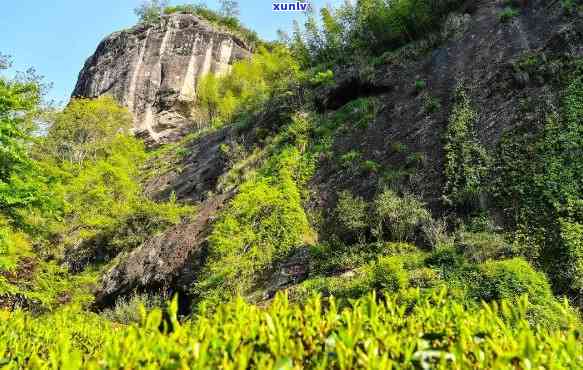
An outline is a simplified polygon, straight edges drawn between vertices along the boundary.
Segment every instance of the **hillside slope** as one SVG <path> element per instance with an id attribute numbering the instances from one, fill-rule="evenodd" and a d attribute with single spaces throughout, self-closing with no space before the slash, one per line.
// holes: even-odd
<path id="1" fill-rule="evenodd" d="M 487 1 L 465 9 L 466 13 L 452 13 L 447 19 L 441 32 L 379 57 L 364 71 L 361 65 L 336 66 L 334 83 L 316 89 L 315 97 L 324 117 L 333 116 L 330 128 L 317 128 L 311 139 L 317 143 L 321 131 L 332 130 L 331 145 L 327 152 L 319 154 L 315 172 L 307 185 L 310 194 L 305 200 L 306 208 L 314 215 L 321 242 L 326 243 L 342 235 L 335 213 L 338 194 L 346 190 L 369 201 L 386 186 L 398 192 L 422 197 L 436 217 L 445 217 L 455 224 L 456 219 L 478 215 L 490 217 L 497 226 L 512 230 L 512 210 L 500 204 L 500 190 L 494 189 L 494 183 L 505 179 L 490 171 L 500 171 L 501 163 L 492 164 L 498 160 L 501 140 L 518 127 L 543 125 L 549 113 L 560 105 L 563 85 L 572 74 L 574 61 L 581 57 L 582 25 L 579 19 L 565 16 L 561 6 L 534 2 L 507 22 L 501 21 L 502 5 Z M 184 144 L 185 156 L 176 159 L 166 172 L 150 181 L 147 187 L 155 197 L 167 197 L 174 192 L 179 199 L 201 202 L 202 210 L 193 225 L 209 223 L 216 211 L 206 212 L 207 207 L 228 194 L 221 181 L 229 172 L 230 165 L 224 147 L 242 147 L 245 154 L 266 148 L 257 132 L 272 131 L 285 124 L 293 110 L 274 101 L 272 109 L 253 117 L 254 122 L 250 129 L 222 129 L 201 135 Z M 176 259 L 167 250 L 168 259 L 160 256 L 161 248 L 180 254 L 190 250 L 192 232 L 176 240 L 177 229 L 189 230 L 190 225 L 184 225 L 155 238 L 131 254 L 126 261 L 106 274 L 99 294 L 100 300 L 134 290 L 160 289 L 160 282 L 185 292 L 198 277 L 192 274 L 186 280 L 179 271 L 199 269 L 200 260 Z M 460 99 L 460 89 L 476 117 L 469 128 L 471 135 L 460 140 L 473 141 L 489 162 L 490 169 L 483 176 L 480 192 L 475 200 L 447 199 L 453 197 L 445 167 L 448 124 Z M 123 272 L 133 265 L 141 272 L 146 262 L 137 256 L 145 253 L 159 258 L 157 263 L 173 270 L 165 275 L 140 273 L 132 277 Z M 292 256 L 292 269 L 298 270 L 301 280 L 309 276 L 310 258 L 305 256 L 298 261 Z M 243 158 L 238 166 L 259 167 L 262 160 Z M 298 280 L 292 276 L 276 286 L 283 287 Z M 421 247 L 428 242 L 418 235 L 414 239 Z M 290 264 L 284 261 L 272 267 L 277 270 Z M 173 156 L 164 156 L 158 160 L 166 161 Z M 464 158 L 471 162 L 480 158 Z"/>
<path id="2" fill-rule="evenodd" d="M 86 64 L 77 86 L 80 95 L 61 111 L 52 113 L 47 135 L 32 141 L 26 134 L 41 111 L 38 85 L 0 78 L 0 143 L 8 143 L 8 156 L 0 162 L 0 335 L 0 364 L 16 368 L 257 368 L 261 369 L 512 368 L 580 368 L 583 361 L 581 309 L 583 298 L 583 5 L 580 1 L 361 0 L 323 9 L 278 42 L 260 43 L 253 53 L 219 25 L 240 28 L 239 20 L 193 4 L 162 9 L 159 2 L 151 1 L 153 21 L 143 18 L 140 25 L 106 39 Z M 220 22 L 210 25 L 193 14 L 205 14 Z M 131 134 L 145 128 L 149 136 Z"/>

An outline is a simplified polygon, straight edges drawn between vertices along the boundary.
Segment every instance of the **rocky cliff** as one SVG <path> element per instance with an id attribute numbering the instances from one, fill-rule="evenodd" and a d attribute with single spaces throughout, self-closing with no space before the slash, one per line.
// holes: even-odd
<path id="1" fill-rule="evenodd" d="M 543 1 L 536 1 L 523 8 L 509 21 L 501 21 L 502 4 L 491 2 L 472 3 L 449 16 L 440 33 L 388 54 L 364 73 L 358 66 L 339 66 L 335 68 L 334 83 L 321 86 L 314 91 L 315 105 L 324 117 L 342 117 L 342 133 L 333 137 L 328 154 L 321 155 L 309 185 L 310 198 L 306 205 L 320 220 L 319 238 L 324 241 L 335 232 L 334 211 L 339 193 L 345 190 L 371 201 L 381 184 L 389 183 L 394 188 L 420 195 L 437 217 L 449 217 L 444 194 L 444 138 L 456 104 L 456 92 L 463 86 L 477 114 L 472 126 L 477 141 L 492 157 L 496 157 L 503 138 L 519 127 L 540 127 L 546 113 L 560 104 L 562 80 L 572 72 L 572 60 L 582 57 L 583 25 L 579 16 L 567 16 L 559 3 L 548 5 Z M 249 121 L 254 124 L 238 128 L 231 126 L 201 134 L 183 145 L 182 151 L 187 154 L 175 160 L 163 157 L 162 162 L 172 164 L 146 185 L 147 194 L 156 199 L 167 199 L 172 193 L 181 201 L 200 203 L 199 212 L 194 220 L 154 236 L 105 272 L 97 289 L 96 304 L 100 307 L 111 305 L 118 298 L 134 291 L 153 291 L 166 290 L 186 292 L 197 280 L 206 255 L 206 238 L 214 226 L 214 221 L 237 190 L 221 186 L 221 181 L 235 166 L 240 177 L 245 178 L 246 172 L 230 163 L 225 147 L 244 148 L 238 166 L 254 166 L 256 159 L 251 153 L 260 153 L 269 141 L 264 139 L 282 127 L 292 112 L 285 111 L 289 105 L 271 103 Z M 278 290 L 310 276 L 313 256 L 299 248 L 296 253 L 280 260 L 257 279 L 264 291 Z M 351 114 L 361 105 L 350 105 L 362 98 L 374 100 L 372 116 L 364 124 L 356 123 Z M 498 218 L 498 209 L 490 204 L 490 211 Z M 366 162 L 373 163 L 377 169 L 363 167 Z M 479 199 L 485 203 L 494 203 L 489 199 Z"/>
<path id="2" fill-rule="evenodd" d="M 79 75 L 78 81 L 73 93 L 73 97 L 97 97 L 109 93 L 121 104 L 127 107 L 134 115 L 136 134 L 154 142 L 170 141 L 180 135 L 184 130 L 200 124 L 197 120 L 192 104 L 196 98 L 197 81 L 207 73 L 223 74 L 228 71 L 233 62 L 250 56 L 249 49 L 244 42 L 229 33 L 221 31 L 204 20 L 192 14 L 174 14 L 162 17 L 159 23 L 138 25 L 128 30 L 113 33 L 102 41 L 95 52 L 86 62 Z"/>

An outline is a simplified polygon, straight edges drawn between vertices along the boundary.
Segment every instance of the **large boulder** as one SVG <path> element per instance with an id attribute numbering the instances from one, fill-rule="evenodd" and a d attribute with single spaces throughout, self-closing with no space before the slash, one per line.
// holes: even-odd
<path id="1" fill-rule="evenodd" d="M 202 123 L 197 121 L 193 110 L 196 93 L 197 81 L 207 73 L 223 74 L 228 72 L 233 62 L 250 56 L 250 48 L 241 40 L 232 34 L 218 29 L 196 15 L 179 13 L 161 17 L 160 22 L 153 24 L 140 24 L 130 29 L 114 33 L 104 39 L 98 46 L 96 51 L 85 63 L 73 93 L 73 97 L 93 98 L 109 93 L 121 104 L 127 107 L 134 115 L 135 133 L 151 142 L 160 142 L 171 141 L 193 126 Z"/>

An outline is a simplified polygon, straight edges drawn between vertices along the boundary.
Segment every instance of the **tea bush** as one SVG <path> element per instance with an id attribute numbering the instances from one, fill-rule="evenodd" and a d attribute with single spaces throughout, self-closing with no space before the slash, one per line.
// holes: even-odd
<path id="1" fill-rule="evenodd" d="M 203 309 L 197 317 L 181 323 L 176 320 L 176 301 L 168 309 L 167 319 L 156 309 L 147 315 L 142 309 L 140 323 L 127 326 L 112 324 L 91 313 L 81 314 L 70 307 L 48 315 L 32 317 L 21 311 L 10 312 L 0 311 L 0 361 L 8 368 L 224 368 L 298 369 L 303 368 L 356 368 L 383 369 L 397 367 L 446 368 L 508 368 L 512 367 L 577 368 L 583 359 L 583 347 L 578 339 L 581 330 L 575 322 L 566 320 L 562 328 L 551 328 L 530 324 L 528 316 L 529 302 L 525 296 L 512 303 L 505 301 L 495 304 L 483 305 L 462 303 L 452 298 L 448 290 L 437 290 L 427 296 L 414 289 L 405 295 L 386 294 L 382 300 L 371 293 L 342 307 L 332 298 L 311 297 L 302 305 L 290 303 L 286 296 L 279 295 L 265 309 L 250 305 L 239 299 L 209 310 Z M 571 316 L 568 306 L 560 305 L 560 314 Z"/>

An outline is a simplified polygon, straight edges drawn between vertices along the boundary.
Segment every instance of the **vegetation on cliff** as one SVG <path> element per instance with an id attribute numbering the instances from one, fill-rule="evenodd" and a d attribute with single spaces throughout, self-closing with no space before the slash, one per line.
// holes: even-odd
<path id="1" fill-rule="evenodd" d="M 583 91 L 580 20 L 570 2 L 537 9 L 552 12 L 559 27 L 542 32 L 540 54 L 520 53 L 487 73 L 488 92 L 471 87 L 478 70 L 465 71 L 458 61 L 455 80 L 438 67 L 446 48 L 427 53 L 463 30 L 464 17 L 450 18 L 452 10 L 468 11 L 459 0 L 363 0 L 321 10 L 319 21 L 310 13 L 304 26 L 280 42 L 259 47 L 252 57 L 235 63 L 227 76 L 206 75 L 198 81 L 196 109 L 209 124 L 180 142 L 149 151 L 130 132 L 133 117 L 111 97 L 72 100 L 61 112 L 42 106 L 42 85 L 34 75 L 0 79 L 0 364 L 9 368 L 372 368 L 578 368 L 583 361 L 581 310 L 583 262 Z M 204 218 L 200 255 L 181 271 L 192 279 L 187 286 L 171 285 L 183 276 L 168 277 L 169 286 L 141 286 L 105 308 L 93 306 L 92 290 L 100 277 L 156 236 L 195 218 L 198 206 Z M 152 201 L 144 183 L 163 173 L 143 175 L 145 167 L 171 171 L 167 158 L 195 162 L 191 144 L 219 132 L 222 143 L 203 149 L 218 155 L 224 167 L 199 205 L 181 201 L 175 194 Z M 189 12 L 231 29 L 242 30 L 231 9 L 220 14 L 198 5 L 172 6 L 154 0 L 138 11 L 141 22 L 157 22 L 163 13 Z M 490 5 L 480 16 L 506 33 L 513 18 L 522 16 L 515 4 Z M 228 200 L 215 217 L 204 206 L 220 196 Z M 502 106 L 500 96 L 516 105 L 487 111 L 488 98 Z M 180 253 L 179 238 L 170 233 L 171 244 Z M 509 6 L 514 15 L 498 16 Z M 479 29 L 469 39 L 484 37 Z"/>

